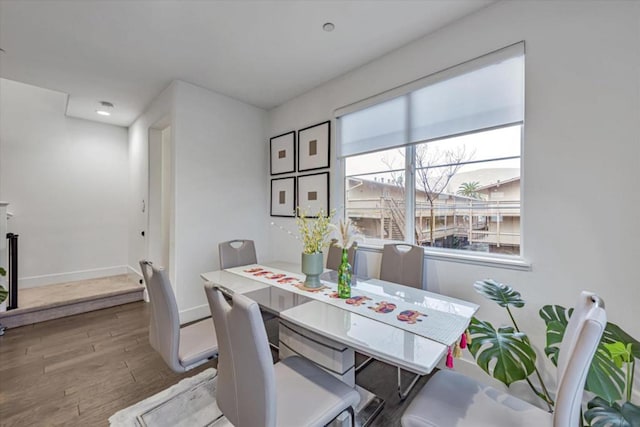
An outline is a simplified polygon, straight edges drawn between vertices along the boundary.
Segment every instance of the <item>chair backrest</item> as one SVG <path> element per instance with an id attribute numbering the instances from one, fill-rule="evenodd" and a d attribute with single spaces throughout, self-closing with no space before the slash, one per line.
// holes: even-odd
<path id="1" fill-rule="evenodd" d="M 589 368 L 602 336 L 607 323 L 606 314 L 602 300 L 594 294 L 582 291 L 580 298 L 567 326 L 559 352 L 558 369 L 558 387 L 553 422 L 554 427 L 575 426 L 580 425 L 581 407 L 584 387 Z"/>
<path id="2" fill-rule="evenodd" d="M 337 271 L 342 261 L 342 249 L 333 244 L 338 241 L 336 239 L 332 239 L 330 246 L 329 246 L 326 263 L 326 268 Z M 353 271 L 355 272 L 355 260 L 357 248 L 357 243 L 354 243 L 348 250 L 348 261 L 351 266 Z"/>
<path id="3" fill-rule="evenodd" d="M 424 250 L 421 246 L 411 245 L 402 243 L 400 244 L 386 244 L 383 248 L 380 273 L 380 279 L 416 288 L 423 289 L 423 278 Z"/>
<path id="4" fill-rule="evenodd" d="M 218 378 L 216 388 L 216 398 L 218 406 L 229 421 L 236 427 L 274 427 L 276 422 L 276 395 L 275 376 L 272 357 L 269 347 L 265 328 L 257 303 L 240 294 L 233 295 L 233 307 L 226 301 L 221 291 L 212 283 L 206 283 L 205 287 L 218 339 Z"/>
<path id="5" fill-rule="evenodd" d="M 219 252 L 220 268 L 223 269 L 257 263 L 255 247 L 253 240 L 242 240 L 238 239 L 219 243 Z"/>
<path id="6" fill-rule="evenodd" d="M 180 326 L 178 310 L 173 290 L 166 272 L 162 267 L 156 267 L 150 261 L 142 260 L 140 264 L 150 301 L 151 307 L 151 312 L 149 330 L 149 340 L 152 347 L 156 350 L 171 369 L 175 371 L 185 371 L 179 361 Z"/>

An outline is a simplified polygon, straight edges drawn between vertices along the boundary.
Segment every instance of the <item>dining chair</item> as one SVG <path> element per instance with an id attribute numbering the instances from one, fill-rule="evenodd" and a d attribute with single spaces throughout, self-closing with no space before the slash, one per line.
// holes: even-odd
<path id="1" fill-rule="evenodd" d="M 558 385 L 554 412 L 550 413 L 506 393 L 485 385 L 458 373 L 449 370 L 437 372 L 416 396 L 401 418 L 402 427 L 435 427 L 439 426 L 456 427 L 512 426 L 537 427 L 551 426 L 556 427 L 576 427 L 580 425 L 583 390 L 589 368 L 607 323 L 603 302 L 597 295 L 587 292 L 582 292 L 577 305 L 566 329 L 560 348 L 557 373 Z"/>
<path id="2" fill-rule="evenodd" d="M 164 269 L 153 265 L 150 261 L 142 260 L 140 265 L 149 296 L 151 307 L 151 312 L 149 330 L 149 341 L 151 345 L 161 356 L 167 365 L 175 372 L 184 372 L 196 367 L 216 357 L 218 353 L 218 344 L 212 319 L 208 318 L 181 328 L 176 301 L 170 282 Z"/>
<path id="3" fill-rule="evenodd" d="M 383 248 L 380 271 L 380 279 L 420 289 L 423 289 L 423 283 L 424 247 L 402 243 L 395 244 L 385 244 Z"/>
<path id="4" fill-rule="evenodd" d="M 217 405 L 229 421 L 236 427 L 313 426 L 324 426 L 346 410 L 351 415 L 352 425 L 355 425 L 354 410 L 360 399 L 357 391 L 305 359 L 295 356 L 284 359 L 274 365 L 267 341 L 267 335 L 261 319 L 258 304 L 243 295 L 233 294 L 231 306 L 214 283 L 205 283 L 205 289 L 220 344 L 216 393 Z"/>
<path id="5" fill-rule="evenodd" d="M 421 289 L 423 288 L 424 254 L 424 249 L 420 246 L 403 243 L 396 243 L 392 244 L 385 244 L 383 248 L 379 278 L 382 280 L 397 283 L 403 285 Z M 416 373 L 412 380 L 407 387 L 403 391 L 402 382 L 402 371 L 400 367 L 397 368 L 397 381 L 398 393 L 401 401 L 404 401 L 422 375 Z M 369 358 L 356 367 L 356 372 L 358 372 L 366 367 L 373 359 Z"/>
<path id="6" fill-rule="evenodd" d="M 329 247 L 327 257 L 326 264 L 326 268 L 332 270 L 337 271 L 342 261 L 342 249 L 336 246 L 337 239 L 332 239 Z M 355 272 L 355 262 L 357 247 L 357 243 L 354 243 L 348 250 L 348 261 L 351 266 L 353 271 Z"/>
<path id="7" fill-rule="evenodd" d="M 219 243 L 219 253 L 220 269 L 224 269 L 251 264 L 257 264 L 257 259 L 254 241 L 252 240 L 237 239 Z M 277 319 L 275 315 L 266 312 L 262 312 L 263 321 L 267 322 Z M 275 350 L 279 351 L 278 345 L 270 342 L 269 345 Z"/>
<path id="8" fill-rule="evenodd" d="M 229 241 L 218 243 L 219 253 L 220 269 L 226 269 L 244 265 L 255 264 L 257 263 L 257 259 L 255 247 L 253 240 L 234 239 Z"/>

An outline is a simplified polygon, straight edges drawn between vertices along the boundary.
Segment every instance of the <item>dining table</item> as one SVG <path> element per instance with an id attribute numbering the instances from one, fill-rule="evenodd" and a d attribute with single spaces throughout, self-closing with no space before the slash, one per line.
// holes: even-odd
<path id="1" fill-rule="evenodd" d="M 356 409 L 357 424 L 364 426 L 370 423 L 382 408 L 384 400 L 355 383 L 355 352 L 419 375 L 427 375 L 440 365 L 465 332 L 472 317 L 478 309 L 477 304 L 428 291 L 361 275 L 352 275 L 351 298 L 341 300 L 337 295 L 337 272 L 327 269 L 321 276 L 321 288 L 309 289 L 304 286 L 304 276 L 300 271 L 300 264 L 276 261 L 262 264 L 255 264 L 202 273 L 201 278 L 206 282 L 211 282 L 229 297 L 238 292 L 257 302 L 263 311 L 278 317 L 279 355 L 281 359 L 294 355 L 305 357 L 359 391 L 362 400 Z"/>

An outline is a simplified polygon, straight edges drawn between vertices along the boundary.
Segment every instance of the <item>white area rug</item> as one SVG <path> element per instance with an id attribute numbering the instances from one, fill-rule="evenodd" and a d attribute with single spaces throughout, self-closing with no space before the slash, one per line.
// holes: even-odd
<path id="1" fill-rule="evenodd" d="M 117 412 L 109 418 L 110 426 L 115 427 L 211 427 L 232 427 L 228 420 L 223 416 L 215 401 L 215 390 L 217 379 L 217 370 L 210 368 L 193 377 L 184 379 L 173 386 L 134 405 Z"/>

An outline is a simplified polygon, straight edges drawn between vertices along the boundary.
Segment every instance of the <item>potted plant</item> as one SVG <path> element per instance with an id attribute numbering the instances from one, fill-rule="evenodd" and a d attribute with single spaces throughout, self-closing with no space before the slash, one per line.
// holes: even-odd
<path id="1" fill-rule="evenodd" d="M 307 276 L 304 283 L 305 287 L 313 289 L 322 287 L 319 276 L 324 271 L 324 263 L 323 252 L 328 246 L 330 242 L 330 234 L 331 230 L 330 223 L 335 213 L 335 209 L 327 213 L 321 210 L 317 213 L 316 217 L 310 217 L 299 207 L 297 208 L 298 214 L 297 223 L 303 244 L 303 250 L 301 262 L 301 271 Z"/>
<path id="2" fill-rule="evenodd" d="M 8 296 L 8 292 L 5 287 L 4 287 L 2 282 L 0 282 L 0 312 L 2 312 L 6 311 L 6 300 Z M 5 277 L 6 275 L 6 270 L 2 267 L 0 267 L 0 277 Z"/>
<path id="3" fill-rule="evenodd" d="M 544 401 L 550 412 L 553 411 L 554 402 L 536 366 L 536 354 L 526 334 L 520 330 L 511 309 L 524 307 L 525 303 L 520 294 L 510 286 L 490 280 L 485 280 L 474 283 L 475 290 L 488 299 L 495 302 L 506 310 L 512 325 L 495 328 L 488 322 L 473 317 L 469 329 L 472 340 L 468 347 L 479 367 L 491 376 L 508 386 L 517 381 L 526 381 L 534 393 Z M 634 377 L 635 358 L 640 358 L 640 343 L 616 325 L 608 322 L 606 328 L 589 370 L 584 389 L 595 396 L 588 403 L 584 418 L 587 425 L 593 427 L 640 427 L 640 406 L 631 402 Z M 546 305 L 538 312 L 546 326 L 546 345 L 544 352 L 553 364 L 557 366 L 560 345 L 573 310 L 557 305 Z M 530 378 L 535 375 L 538 386 Z"/>

